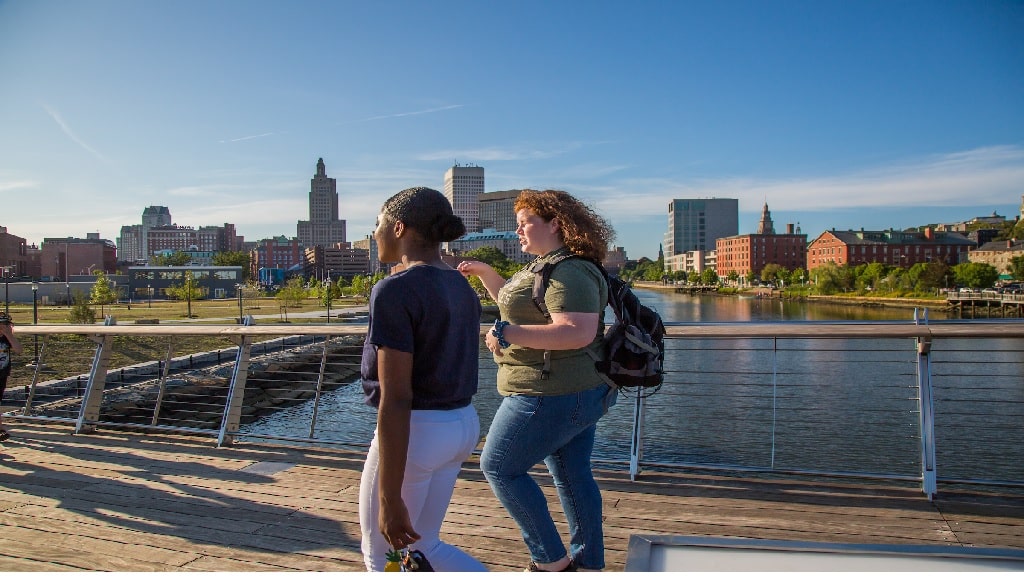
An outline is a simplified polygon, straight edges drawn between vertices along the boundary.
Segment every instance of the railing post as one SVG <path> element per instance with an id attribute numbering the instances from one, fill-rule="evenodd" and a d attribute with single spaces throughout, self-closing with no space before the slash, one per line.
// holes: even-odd
<path id="1" fill-rule="evenodd" d="M 75 428 L 74 433 L 86 433 L 95 431 L 95 426 L 86 422 L 98 422 L 104 389 L 113 337 L 108 334 L 95 339 L 97 346 L 85 391 L 82 400 L 79 414 Z"/>
<path id="2" fill-rule="evenodd" d="M 159 414 L 166 389 L 166 383 L 172 359 L 172 353 L 173 345 L 169 343 L 166 355 L 162 366 L 162 370 L 159 379 L 159 383 L 158 394 L 154 405 L 154 409 L 151 421 L 151 425 L 156 426 L 159 419 Z"/>
<path id="3" fill-rule="evenodd" d="M 645 397 L 638 389 L 635 401 L 633 426 L 630 451 L 630 463 L 629 467 L 631 480 L 635 481 L 640 471 L 640 462 L 642 458 L 643 429 L 645 402 Z"/>
<path id="4" fill-rule="evenodd" d="M 930 353 L 932 341 L 931 335 L 917 338 L 917 375 L 919 391 L 919 405 L 921 436 L 921 448 L 922 490 L 931 502 L 937 491 L 935 444 L 935 422 L 933 393 L 930 369 Z M 919 324 L 917 312 L 915 308 L 915 323 Z"/>
<path id="5" fill-rule="evenodd" d="M 314 436 L 323 384 L 328 354 L 328 347 L 331 337 L 325 337 L 322 354 L 315 391 L 315 396 L 313 404 L 312 415 L 308 435 L 311 440 Z"/>
<path id="6" fill-rule="evenodd" d="M 23 410 L 23 415 L 28 415 L 30 414 L 36 388 L 39 381 L 42 367 L 42 359 L 44 356 L 46 345 L 46 339 L 40 347 L 34 364 L 33 377 L 27 396 L 25 406 Z"/>
<path id="7" fill-rule="evenodd" d="M 232 375 L 218 437 L 218 447 L 229 445 L 233 442 L 233 433 L 238 431 L 241 415 L 250 357 L 250 352 L 252 337 L 247 335 L 240 336 L 236 360 Z"/>

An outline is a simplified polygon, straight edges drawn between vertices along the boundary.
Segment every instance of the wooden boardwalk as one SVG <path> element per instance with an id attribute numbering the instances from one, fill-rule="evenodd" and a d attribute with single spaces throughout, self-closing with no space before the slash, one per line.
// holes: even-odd
<path id="1" fill-rule="evenodd" d="M 0 571 L 365 571 L 359 554 L 358 487 L 363 454 L 333 449 L 244 443 L 217 449 L 210 438 L 110 430 L 72 436 L 69 426 L 18 423 L 11 425 L 12 437 L 0 447 Z M 604 496 L 608 571 L 622 571 L 631 534 L 698 535 L 851 543 L 920 544 L 1024 549 L 1024 496 L 1023 492 L 959 490 L 942 487 L 932 503 L 915 486 L 811 480 L 646 472 L 634 483 L 621 471 L 599 471 Z M 461 545 L 495 571 L 521 571 L 530 559 L 517 531 L 472 461 L 460 478 L 445 526 L 448 541 Z M 546 485 L 557 521 L 562 521 L 554 492 Z"/>

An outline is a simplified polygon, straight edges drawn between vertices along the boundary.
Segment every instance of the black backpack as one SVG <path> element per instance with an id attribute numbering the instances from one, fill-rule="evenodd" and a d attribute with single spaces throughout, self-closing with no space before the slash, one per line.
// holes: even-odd
<path id="1" fill-rule="evenodd" d="M 662 319 L 657 312 L 641 303 L 626 282 L 609 274 L 600 263 L 585 258 L 600 270 L 608 285 L 608 303 L 615 315 L 615 321 L 604 337 L 604 359 L 595 358 L 595 366 L 606 382 L 620 390 L 642 392 L 646 396 L 657 392 L 664 380 L 664 340 L 665 330 Z M 571 254 L 565 254 L 548 261 L 539 262 L 529 269 L 534 273 L 533 301 L 546 318 L 551 319 L 544 300 L 547 285 L 555 266 L 566 258 L 581 257 Z M 549 361 L 545 354 L 545 369 Z"/>

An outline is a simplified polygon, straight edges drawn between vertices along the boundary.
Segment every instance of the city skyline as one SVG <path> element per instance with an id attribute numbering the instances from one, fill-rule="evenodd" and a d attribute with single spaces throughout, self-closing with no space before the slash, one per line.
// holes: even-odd
<path id="1" fill-rule="evenodd" d="M 457 163 L 486 169 L 486 191 L 558 187 L 586 200 L 611 221 L 630 258 L 655 257 L 667 228 L 667 206 L 677 198 L 737 198 L 740 234 L 753 233 L 767 201 L 777 230 L 794 223 L 811 239 L 828 229 L 883 229 L 962 221 L 996 212 L 1010 220 L 1019 214 L 1024 180 L 1024 3 L 1009 1 L 810 2 L 616 2 L 481 4 L 459 1 L 374 3 L 237 1 L 156 3 L 121 0 L 10 0 L 0 3 L 0 127 L 0 225 L 37 246 L 46 237 L 84 237 L 92 231 L 114 241 L 122 225 L 135 222 L 146 205 L 170 206 L 178 225 L 201 226 L 231 222 L 248 241 L 294 234 L 296 222 L 308 214 L 308 182 L 319 157 L 337 180 L 341 219 L 347 220 L 350 241 L 371 233 L 379 204 L 402 188 L 423 185 L 442 190 L 445 170 Z"/>

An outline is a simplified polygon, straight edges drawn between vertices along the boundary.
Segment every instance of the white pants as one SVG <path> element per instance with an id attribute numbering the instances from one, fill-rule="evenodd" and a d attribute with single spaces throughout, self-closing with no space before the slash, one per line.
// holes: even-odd
<path id="1" fill-rule="evenodd" d="M 471 405 L 457 410 L 415 410 L 411 412 L 409 448 L 402 490 L 402 496 L 414 528 L 421 537 L 411 548 L 422 552 L 435 570 L 445 572 L 487 571 L 481 563 L 455 546 L 441 541 L 439 532 L 454 490 L 455 482 L 462 465 L 479 442 L 480 426 L 476 409 Z M 362 535 L 361 547 L 367 571 L 382 571 L 386 562 L 385 556 L 389 547 L 379 530 L 379 448 L 376 430 L 368 452 L 361 479 L 359 512 Z"/>

